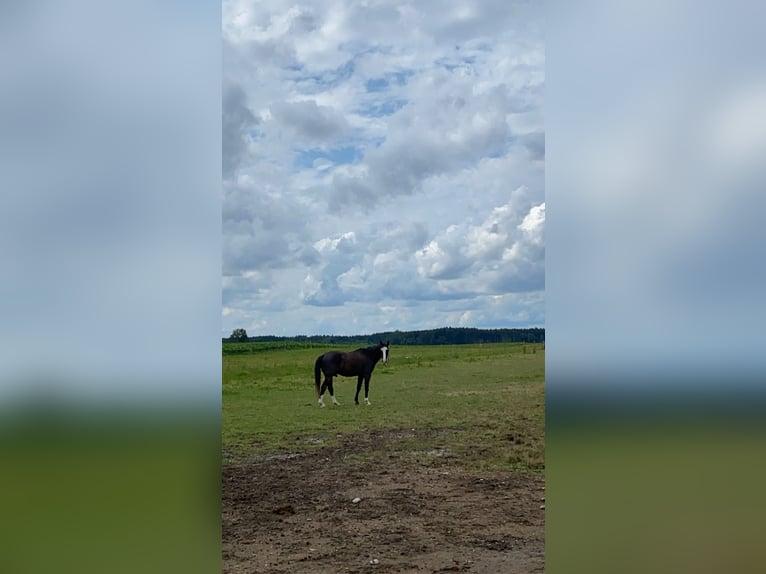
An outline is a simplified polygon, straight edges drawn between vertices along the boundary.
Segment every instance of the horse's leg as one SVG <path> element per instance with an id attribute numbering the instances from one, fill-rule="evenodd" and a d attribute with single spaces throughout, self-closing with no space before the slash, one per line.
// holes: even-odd
<path id="1" fill-rule="evenodd" d="M 328 387 L 331 397 L 333 404 L 340 406 L 340 404 L 336 399 L 334 395 L 334 390 L 333 386 L 332 379 L 328 382 Z"/>
<path id="2" fill-rule="evenodd" d="M 355 404 L 359 405 L 358 397 L 361 389 L 363 378 L 364 377 L 360 375 L 358 378 L 355 397 L 354 400 Z"/>
<path id="3" fill-rule="evenodd" d="M 369 386 L 371 375 L 367 375 L 364 379 L 365 392 L 365 396 L 364 399 L 367 406 L 371 405 L 371 404 L 368 398 L 369 392 Z"/>
<path id="4" fill-rule="evenodd" d="M 324 407 L 325 405 L 323 401 L 323 395 L 325 391 L 332 383 L 332 377 L 325 375 L 325 379 L 322 385 L 320 390 L 318 403 L 320 407 Z"/>

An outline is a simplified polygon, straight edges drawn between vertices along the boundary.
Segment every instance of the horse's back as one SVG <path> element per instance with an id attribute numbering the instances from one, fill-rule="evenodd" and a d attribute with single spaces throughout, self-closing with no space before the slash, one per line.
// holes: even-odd
<path id="1" fill-rule="evenodd" d="M 319 356 L 317 360 L 322 370 L 328 375 L 338 374 L 341 364 L 341 359 L 342 353 L 335 351 L 329 351 Z"/>
<path id="2" fill-rule="evenodd" d="M 323 371 L 328 375 L 355 376 L 369 374 L 374 366 L 374 363 L 370 361 L 365 355 L 356 351 L 347 353 L 336 351 L 330 351 L 320 356 L 319 360 Z"/>
<path id="3" fill-rule="evenodd" d="M 324 353 L 321 357 L 322 361 L 327 364 L 336 364 L 340 362 L 343 353 L 336 351 L 331 351 Z"/>

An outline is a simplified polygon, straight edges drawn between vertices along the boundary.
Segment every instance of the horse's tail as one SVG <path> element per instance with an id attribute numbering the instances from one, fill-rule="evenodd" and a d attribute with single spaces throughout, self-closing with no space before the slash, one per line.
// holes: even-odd
<path id="1" fill-rule="evenodd" d="M 319 397 L 320 393 L 321 371 L 321 362 L 324 355 L 320 355 L 317 359 L 315 363 L 315 370 L 314 368 L 315 376 L 315 385 L 317 397 Z"/>

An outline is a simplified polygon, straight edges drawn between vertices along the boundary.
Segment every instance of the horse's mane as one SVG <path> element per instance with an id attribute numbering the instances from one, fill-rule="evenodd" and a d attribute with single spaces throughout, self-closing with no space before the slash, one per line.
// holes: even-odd
<path id="1" fill-rule="evenodd" d="M 361 352 L 365 354 L 370 354 L 375 353 L 380 349 L 380 345 L 372 345 L 374 346 L 359 348 L 354 351 L 359 352 Z"/>

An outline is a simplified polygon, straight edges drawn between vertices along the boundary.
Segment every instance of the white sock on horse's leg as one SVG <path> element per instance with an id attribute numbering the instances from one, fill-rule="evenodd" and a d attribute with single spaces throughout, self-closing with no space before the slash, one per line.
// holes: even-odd
<path id="1" fill-rule="evenodd" d="M 365 396 L 364 400 L 366 404 L 366 405 L 370 406 L 371 404 L 368 398 L 366 397 Z"/>
<path id="2" fill-rule="evenodd" d="M 325 405 L 323 401 L 323 397 L 321 395 L 318 400 L 318 403 L 320 407 L 324 407 Z"/>
<path id="3" fill-rule="evenodd" d="M 333 404 L 340 406 L 340 404 L 332 394 L 331 397 Z"/>

